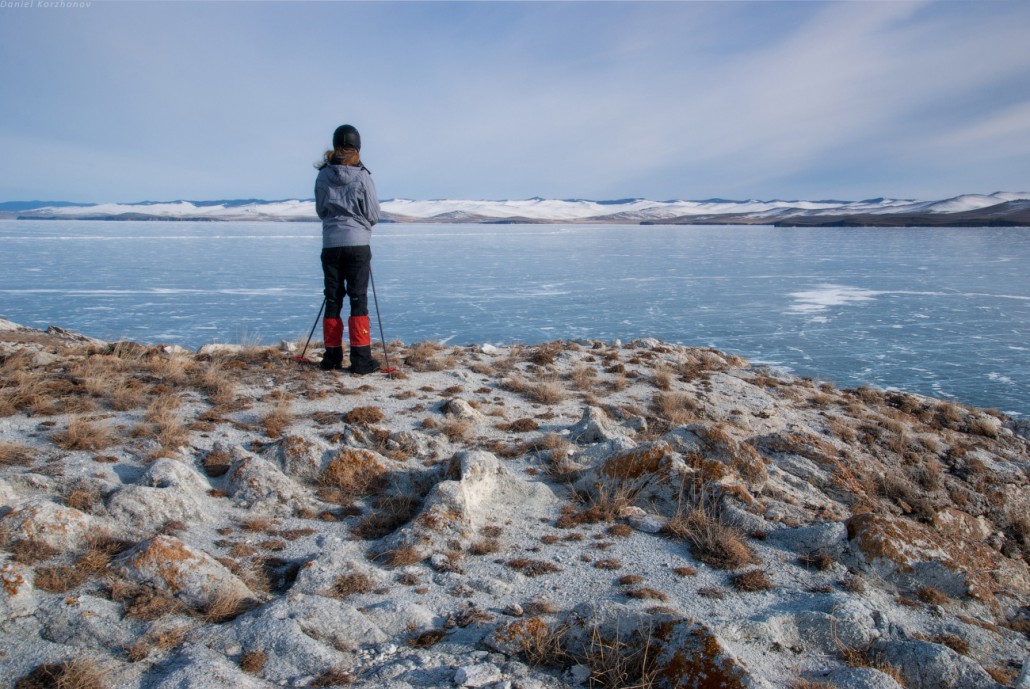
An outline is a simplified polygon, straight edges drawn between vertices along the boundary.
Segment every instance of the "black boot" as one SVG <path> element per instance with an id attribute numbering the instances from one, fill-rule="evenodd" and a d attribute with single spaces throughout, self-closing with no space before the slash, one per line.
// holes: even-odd
<path id="1" fill-rule="evenodd" d="M 371 356 L 371 346 L 350 346 L 350 359 L 351 363 L 348 369 L 351 373 L 359 375 L 365 375 L 379 371 L 381 367 L 379 362 Z"/>
<path id="2" fill-rule="evenodd" d="M 343 370 L 342 363 L 342 347 L 327 347 L 322 360 L 318 366 L 323 370 Z"/>

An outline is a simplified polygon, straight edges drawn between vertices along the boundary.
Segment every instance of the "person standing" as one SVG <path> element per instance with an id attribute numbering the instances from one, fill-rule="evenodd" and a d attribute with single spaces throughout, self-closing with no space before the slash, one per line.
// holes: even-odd
<path id="1" fill-rule="evenodd" d="M 371 174 L 360 160 L 361 139 L 358 129 L 345 123 L 334 131 L 331 149 L 326 151 L 322 160 L 316 166 L 319 170 L 315 184 L 316 211 L 322 222 L 323 245 L 321 259 L 324 278 L 325 310 L 323 325 L 325 355 L 319 367 L 324 370 L 345 370 L 361 375 L 379 371 L 380 363 L 372 357 L 370 324 L 368 315 L 367 290 L 370 276 L 372 227 L 380 220 L 380 207 Z M 350 313 L 347 324 L 350 349 L 350 365 L 345 369 L 342 364 L 342 347 L 343 325 L 341 313 L 345 294 L 349 299 Z"/>

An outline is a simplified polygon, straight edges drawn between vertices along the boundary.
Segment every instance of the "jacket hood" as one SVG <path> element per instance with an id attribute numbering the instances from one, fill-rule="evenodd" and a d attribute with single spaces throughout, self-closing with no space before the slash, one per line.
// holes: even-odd
<path id="1" fill-rule="evenodd" d="M 325 170 L 331 182 L 339 184 L 346 184 L 357 180 L 362 174 L 368 172 L 362 167 L 358 167 L 343 165 L 331 165 L 326 166 Z"/>

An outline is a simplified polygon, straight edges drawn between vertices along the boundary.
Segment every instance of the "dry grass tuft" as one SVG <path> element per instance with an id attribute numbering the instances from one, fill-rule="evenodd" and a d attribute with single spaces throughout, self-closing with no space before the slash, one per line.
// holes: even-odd
<path id="1" fill-rule="evenodd" d="M 753 562 L 753 557 L 739 529 L 723 521 L 721 517 L 702 504 L 688 510 L 679 512 L 666 523 L 665 530 L 672 535 L 687 540 L 691 545 L 691 551 L 696 558 L 714 567 L 725 569 L 736 569 Z"/>
<path id="2" fill-rule="evenodd" d="M 386 471 L 369 451 L 356 449 L 345 449 L 335 458 L 329 462 L 319 480 L 322 485 L 339 489 L 349 494 L 363 495 L 378 491 L 384 486 Z"/>
<path id="3" fill-rule="evenodd" d="M 418 372 L 442 371 L 452 368 L 457 364 L 457 358 L 453 353 L 443 354 L 448 350 L 445 346 L 435 342 L 423 341 L 410 346 L 404 359 L 405 364 Z"/>
<path id="4" fill-rule="evenodd" d="M 36 569 L 33 583 L 36 588 L 52 593 L 64 593 L 78 587 L 86 581 L 86 573 L 78 569 L 63 565 L 43 566 Z"/>
<path id="5" fill-rule="evenodd" d="M 602 559 L 594 562 L 593 567 L 604 570 L 616 570 L 622 567 L 621 561 L 615 558 L 610 558 L 606 559 Z"/>
<path id="6" fill-rule="evenodd" d="M 752 569 L 736 575 L 732 578 L 732 585 L 738 590 L 748 592 L 770 590 L 776 587 L 769 579 L 765 572 L 759 569 Z"/>
<path id="7" fill-rule="evenodd" d="M 37 453 L 34 449 L 24 445 L 13 443 L 2 442 L 0 445 L 0 466 L 24 466 L 32 463 Z"/>
<path id="8" fill-rule="evenodd" d="M 668 601 L 668 596 L 662 592 L 650 587 L 643 587 L 636 589 L 631 589 L 624 592 L 628 597 L 637 599 L 648 600 L 658 600 L 664 602 Z"/>
<path id="9" fill-rule="evenodd" d="M 182 422 L 180 411 L 181 400 L 178 396 L 171 394 L 163 394 L 153 400 L 148 407 L 142 422 L 133 429 L 132 434 L 135 437 L 155 440 L 160 445 L 161 450 L 173 452 L 188 442 L 189 432 Z"/>
<path id="10" fill-rule="evenodd" d="M 556 379 L 546 379 L 536 383 L 530 382 L 518 375 L 501 381 L 500 387 L 505 390 L 519 394 L 534 402 L 546 405 L 553 405 L 565 399 L 566 393 L 560 382 Z"/>
<path id="11" fill-rule="evenodd" d="M 405 567 L 420 563 L 424 558 L 421 552 L 413 546 L 401 546 L 375 556 L 375 560 L 380 560 L 384 565 L 391 568 Z"/>
<path id="12" fill-rule="evenodd" d="M 635 585 L 644 582 L 644 577 L 640 575 L 629 574 L 623 576 L 619 578 L 618 583 L 624 586 Z"/>
<path id="13" fill-rule="evenodd" d="M 625 538 L 631 536 L 633 532 L 633 528 L 627 524 L 623 524 L 613 524 L 606 529 L 606 533 L 614 537 Z"/>
<path id="14" fill-rule="evenodd" d="M 323 672 L 317 676 L 306 686 L 315 687 L 324 687 L 345 686 L 353 684 L 357 681 L 357 677 L 348 669 L 341 667 L 333 667 Z"/>
<path id="15" fill-rule="evenodd" d="M 356 407 L 344 414 L 342 418 L 345 423 L 366 426 L 381 422 L 384 418 L 384 414 L 378 407 L 372 406 Z"/>
<path id="16" fill-rule="evenodd" d="M 701 406 L 691 395 L 681 392 L 656 393 L 652 401 L 652 406 L 657 415 L 674 425 L 683 425 L 699 419 L 702 414 Z"/>
<path id="17" fill-rule="evenodd" d="M 106 689 L 109 685 L 105 680 L 105 673 L 95 661 L 88 659 L 78 659 L 66 662 L 39 665 L 27 675 L 17 680 L 14 685 L 15 689 Z"/>
<path id="18" fill-rule="evenodd" d="M 364 517 L 353 529 L 353 534 L 359 538 L 368 540 L 380 538 L 392 532 L 412 519 L 421 507 L 423 501 L 416 495 L 379 495 L 373 502 L 376 511 L 372 512 Z"/>
<path id="19" fill-rule="evenodd" d="M 257 674 L 262 670 L 267 660 L 267 654 L 262 651 L 250 651 L 242 654 L 239 662 L 240 668 L 245 672 L 249 674 Z"/>
<path id="20" fill-rule="evenodd" d="M 117 441 L 116 435 L 108 427 L 94 423 L 84 418 L 76 418 L 69 423 L 65 430 L 55 432 L 51 437 L 52 442 L 62 449 L 69 451 L 97 451 L 114 445 Z"/>
<path id="21" fill-rule="evenodd" d="M 329 596 L 342 599 L 355 594 L 363 594 L 371 592 L 375 587 L 373 580 L 366 574 L 358 572 L 353 572 L 339 575 L 333 585 L 327 593 Z"/>
<path id="22" fill-rule="evenodd" d="M 559 572 L 561 568 L 550 562 L 526 558 L 517 558 L 507 562 L 507 565 L 526 576 L 533 577 L 541 576 L 545 574 Z"/>
<path id="23" fill-rule="evenodd" d="M 261 422 L 267 436 L 274 439 L 282 436 L 286 428 L 295 421 L 295 416 L 291 409 L 291 398 L 285 394 L 275 394 L 273 397 L 273 407 L 262 417 Z"/>
<path id="24" fill-rule="evenodd" d="M 407 641 L 408 645 L 417 648 L 428 648 L 434 645 L 440 641 L 446 636 L 446 629 L 432 629 L 423 632 L 412 638 Z"/>
<path id="25" fill-rule="evenodd" d="M 466 442 L 474 438 L 476 434 L 475 425 L 467 419 L 448 419 L 439 425 L 440 431 L 452 442 Z"/>
<path id="26" fill-rule="evenodd" d="M 679 576 L 697 576 L 697 571 L 694 567 L 686 566 L 680 566 L 672 569 L 673 572 Z"/>
<path id="27" fill-rule="evenodd" d="M 230 621 L 251 610 L 258 606 L 259 602 L 254 599 L 246 597 L 235 591 L 223 591 L 216 594 L 209 604 L 198 612 L 198 617 L 208 623 L 219 624 Z"/>
<path id="28" fill-rule="evenodd" d="M 942 590 L 929 586 L 925 586 L 916 591 L 916 597 L 923 602 L 929 605 L 943 606 L 949 602 L 950 598 Z"/>

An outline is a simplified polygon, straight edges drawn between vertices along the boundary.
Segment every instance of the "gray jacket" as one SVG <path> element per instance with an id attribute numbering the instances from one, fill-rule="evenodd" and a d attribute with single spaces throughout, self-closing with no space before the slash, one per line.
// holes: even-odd
<path id="1" fill-rule="evenodd" d="M 323 248 L 366 245 L 370 244 L 372 226 L 380 220 L 380 209 L 375 187 L 369 172 L 362 167 L 338 165 L 326 165 L 318 174 L 315 184 L 316 213 L 322 219 L 323 231 Z"/>

